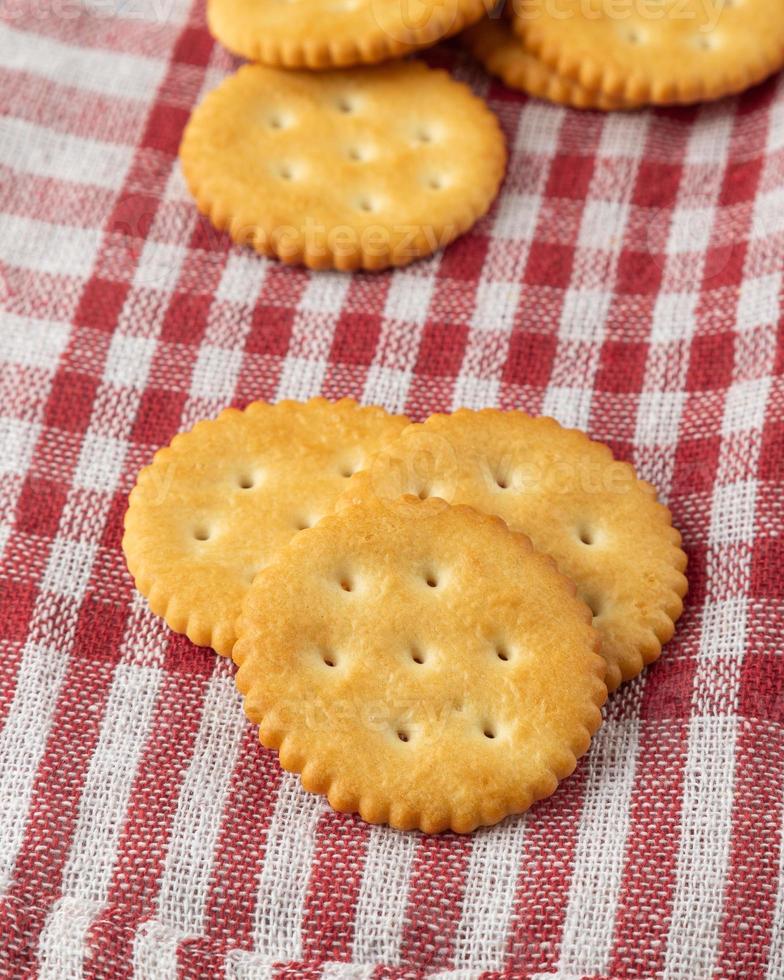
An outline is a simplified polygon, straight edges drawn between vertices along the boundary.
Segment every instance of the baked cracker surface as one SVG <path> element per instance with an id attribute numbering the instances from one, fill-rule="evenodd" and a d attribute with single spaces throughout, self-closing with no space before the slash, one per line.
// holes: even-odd
<path id="1" fill-rule="evenodd" d="M 393 503 L 403 494 L 440 498 L 500 516 L 514 530 L 527 534 L 537 549 L 552 556 L 593 611 L 607 665 L 607 686 L 612 691 L 659 657 L 663 643 L 672 637 L 687 589 L 685 553 L 667 507 L 657 501 L 654 488 L 637 477 L 631 465 L 615 460 L 609 448 L 548 418 L 534 418 L 521 411 L 461 410 L 449 416 L 435 415 L 422 424 L 411 425 L 348 484 L 340 503 L 357 503 L 376 498 Z"/>
<path id="2" fill-rule="evenodd" d="M 693 103 L 738 93 L 770 76 L 784 65 L 784 4 L 767 0 L 633 0 L 629 3 L 612 0 L 532 0 L 517 0 L 512 4 L 514 27 L 528 49 L 559 75 L 611 97 L 634 103 Z"/>
<path id="3" fill-rule="evenodd" d="M 209 0 L 207 7 L 208 25 L 214 36 L 233 52 L 250 60 L 277 67 L 320 69 L 375 63 L 435 44 L 478 20 L 488 8 L 483 0 L 331 0 Z"/>
<path id="4" fill-rule="evenodd" d="M 200 210 L 237 242 L 249 244 L 263 254 L 315 268 L 376 270 L 405 264 L 440 249 L 474 224 L 489 208 L 499 188 L 506 164 L 505 140 L 494 115 L 465 85 L 419 62 L 401 62 L 375 68 L 318 73 L 278 70 L 247 64 L 210 93 L 195 110 L 185 130 L 180 152 L 184 176 Z"/>
<path id="5" fill-rule="evenodd" d="M 460 39 L 464 45 L 489 73 L 499 78 L 509 87 L 551 102 L 580 109 L 593 109 L 606 111 L 635 108 L 632 104 L 607 96 L 602 92 L 585 88 L 577 82 L 562 77 L 546 65 L 525 48 L 520 38 L 514 33 L 508 19 L 496 17 L 485 18 L 461 34 Z"/>
<path id="6" fill-rule="evenodd" d="M 177 435 L 140 473 L 129 499 L 122 545 L 138 590 L 146 596 L 154 613 L 163 617 L 171 628 L 224 655 L 231 654 L 241 602 L 255 574 L 292 537 L 330 512 L 351 475 L 403 429 L 409 420 L 402 416 L 391 416 L 379 407 L 361 407 L 349 398 L 335 403 L 316 397 L 304 403 L 285 401 L 272 405 L 257 401 L 242 411 L 230 407 L 215 419 L 201 421 L 189 432 Z"/>
<path id="7" fill-rule="evenodd" d="M 587 608 L 549 558 L 533 551 L 527 537 L 509 531 L 502 521 L 466 508 L 411 497 L 389 505 L 377 500 L 344 509 L 298 536 L 258 575 L 245 599 L 234 653 L 246 714 L 259 729 L 261 743 L 278 750 L 282 767 L 300 774 L 305 789 L 326 795 L 332 807 L 402 829 L 469 831 L 523 810 L 554 791 L 559 780 L 571 773 L 601 721 L 605 667 Z"/>

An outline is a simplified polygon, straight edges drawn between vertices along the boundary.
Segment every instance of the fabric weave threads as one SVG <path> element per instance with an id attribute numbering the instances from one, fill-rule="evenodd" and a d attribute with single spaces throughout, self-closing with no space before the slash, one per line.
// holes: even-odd
<path id="1" fill-rule="evenodd" d="M 307 274 L 231 247 L 194 212 L 175 162 L 179 137 L 192 105 L 234 65 L 206 33 L 203 8 L 171 0 L 137 0 L 113 10 L 22 1 L 0 10 L 0 633 L 0 976 L 76 978 L 427 977 L 778 978 L 784 975 L 784 661 L 782 657 L 784 414 L 782 315 L 784 235 L 784 83 L 780 77 L 738 99 L 691 109 L 603 116 L 566 111 L 507 92 L 453 53 L 434 54 L 479 88 L 501 119 L 513 154 L 506 184 L 492 214 L 441 257 L 378 277 Z M 612 696 L 598 741 L 572 778 L 524 817 L 462 839 L 401 834 L 334 814 L 278 767 L 242 720 L 229 664 L 171 634 L 133 591 L 119 546 L 125 500 L 138 468 L 177 431 L 226 405 L 318 394 L 356 398 L 413 416 L 487 404 L 549 413 L 607 442 L 659 488 L 685 538 L 691 591 L 675 637 L 654 667 Z"/>

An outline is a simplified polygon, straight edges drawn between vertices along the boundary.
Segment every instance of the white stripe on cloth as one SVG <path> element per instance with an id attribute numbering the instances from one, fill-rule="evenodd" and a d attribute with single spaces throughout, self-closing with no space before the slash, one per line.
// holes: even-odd
<path id="1" fill-rule="evenodd" d="M 328 365 L 328 359 L 340 310 L 344 302 L 350 281 L 347 277 L 337 274 L 322 277 L 312 275 L 301 297 L 293 324 L 287 353 L 281 371 L 276 400 L 287 398 L 304 400 L 320 393 Z"/>
<path id="2" fill-rule="evenodd" d="M 2 62 L 6 68 L 35 73 L 62 86 L 69 85 L 105 96 L 134 99 L 147 103 L 160 84 L 168 62 L 142 56 L 67 44 L 42 35 L 14 29 L 0 21 L 0 49 L 3 53 Z"/>
<path id="3" fill-rule="evenodd" d="M 0 851 L 0 893 L 8 886 L 18 851 L 24 837 L 33 785 L 50 730 L 52 718 L 68 663 L 68 644 L 59 637 L 51 639 L 49 645 L 28 644 L 21 659 L 13 699 L 0 736 Z M 49 604 L 45 601 L 39 604 L 45 606 Z"/>
<path id="4" fill-rule="evenodd" d="M 81 975 L 84 938 L 93 918 L 84 911 L 92 904 L 95 910 L 105 901 L 116 857 L 118 841 L 140 755 L 147 740 L 161 678 L 160 670 L 120 664 L 115 672 L 102 723 L 98 742 L 92 756 L 81 799 L 79 814 L 63 876 L 62 892 L 70 900 L 59 902 L 47 921 L 39 942 L 42 980 Z M 68 966 L 63 961 L 63 952 L 68 952 Z"/>
<path id="5" fill-rule="evenodd" d="M 517 884 L 520 857 L 527 823 L 524 818 L 511 818 L 497 827 L 477 832 L 473 841 L 464 894 L 462 917 L 456 933 L 454 960 L 456 967 L 478 970 L 503 970 L 507 937 Z"/>
<path id="6" fill-rule="evenodd" d="M 724 888 L 731 842 L 734 772 L 737 719 L 724 717 L 694 717 L 689 726 L 688 754 L 684 777 L 680 846 L 677 865 L 675 892 L 663 980 L 681 980 L 686 977 L 708 977 L 712 975 L 719 943 Z"/>
<path id="7" fill-rule="evenodd" d="M 3 314 L 4 328 L 0 333 L 0 359 L 7 363 L 29 368 L 36 368 L 47 371 L 54 371 L 71 335 L 72 327 L 66 322 L 36 319 L 32 316 L 20 316 L 6 310 Z"/>
<path id="8" fill-rule="evenodd" d="M 103 233 L 98 229 L 75 228 L 4 214 L 0 237 L 0 260 L 13 267 L 54 275 L 88 278 L 91 273 Z"/>
<path id="9" fill-rule="evenodd" d="M 300 960 L 302 954 L 301 929 L 305 898 L 313 861 L 316 825 L 328 806 L 323 798 L 306 792 L 302 787 L 298 776 L 285 772 L 282 777 L 275 808 L 268 830 L 265 858 L 259 882 L 254 927 L 254 947 L 262 957 L 281 960 Z"/>
<path id="10" fill-rule="evenodd" d="M 133 948 L 134 980 L 172 980 L 178 975 L 177 960 L 177 947 L 181 939 L 185 938 L 185 931 L 170 927 L 156 920 L 150 920 L 141 924 L 137 932 Z"/>
<path id="11" fill-rule="evenodd" d="M 369 833 L 363 876 L 356 904 L 352 958 L 356 962 L 378 962 L 390 964 L 399 964 L 402 935 L 408 896 L 410 874 L 417 843 L 415 834 L 393 831 L 386 827 L 373 827 Z"/>
<path id="12" fill-rule="evenodd" d="M 178 805 L 171 831 L 169 848 L 159 890 L 157 921 L 190 935 L 201 932 L 212 867 L 225 799 L 234 767 L 245 723 L 238 696 L 226 665 L 220 662 L 206 689 L 201 720 L 190 763 L 181 788 Z"/>
<path id="13" fill-rule="evenodd" d="M 122 187 L 132 159 L 133 149 L 129 146 L 121 146 L 92 139 L 83 138 L 33 124 L 24 120 L 5 117 L 0 119 L 0 164 L 30 175 L 118 190 Z"/>
<path id="14" fill-rule="evenodd" d="M 559 967 L 564 973 L 587 974 L 603 974 L 607 971 L 615 922 L 619 890 L 621 885 L 639 738 L 638 720 L 608 721 L 594 739 L 587 761 L 588 775 L 572 872 L 572 880 L 564 923 Z"/>
<path id="15" fill-rule="evenodd" d="M 369 367 L 363 393 L 362 400 L 364 404 L 377 405 L 383 405 L 390 413 L 397 414 L 404 413 L 413 374 L 411 370 L 400 370 L 383 366 L 375 363 Z"/>
<path id="16" fill-rule="evenodd" d="M 84 901 L 71 896 L 65 896 L 55 903 L 45 925 L 40 939 L 38 952 L 39 962 L 37 977 L 43 980 L 75 980 L 84 976 L 84 960 L 89 951 L 85 950 L 84 938 L 101 906 L 98 902 Z"/>

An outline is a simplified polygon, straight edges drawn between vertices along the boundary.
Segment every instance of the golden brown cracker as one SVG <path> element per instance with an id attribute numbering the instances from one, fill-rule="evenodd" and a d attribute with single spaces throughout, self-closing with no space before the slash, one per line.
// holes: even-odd
<path id="1" fill-rule="evenodd" d="M 784 65 L 784 5 L 764 0 L 560 0 L 556 6 L 548 0 L 515 0 L 513 4 L 514 26 L 526 48 L 559 75 L 612 98 L 634 103 L 692 103 L 738 93 L 770 76 Z"/>
<path id="2" fill-rule="evenodd" d="M 247 715 L 258 726 L 262 744 L 278 750 L 282 767 L 300 774 L 306 790 L 326 794 L 332 807 L 402 829 L 469 831 L 527 809 L 533 801 L 552 794 L 559 780 L 571 773 L 601 721 L 605 667 L 587 608 L 548 557 L 535 553 L 526 537 L 509 531 L 502 521 L 466 508 L 410 498 L 391 506 L 376 500 L 340 511 L 297 537 L 256 578 L 244 602 L 234 654 Z"/>
<path id="3" fill-rule="evenodd" d="M 505 142 L 495 117 L 463 84 L 418 62 L 403 62 L 377 68 L 319 73 L 287 72 L 247 64 L 207 96 L 190 118 L 180 151 L 185 178 L 202 212 L 237 242 L 250 244 L 261 253 L 314 268 L 377 269 L 404 264 L 440 249 L 466 230 L 489 209 L 502 180 L 506 159 Z"/>
<path id="4" fill-rule="evenodd" d="M 254 576 L 292 537 L 330 512 L 350 476 L 408 423 L 404 416 L 391 416 L 379 407 L 361 407 L 348 398 L 334 404 L 316 397 L 307 402 L 253 403 L 243 411 L 228 408 L 218 418 L 199 422 L 190 432 L 177 435 L 169 446 L 157 452 L 152 463 L 140 472 L 126 511 L 123 550 L 138 589 L 148 598 L 151 608 L 177 632 L 184 633 L 196 644 L 210 646 L 225 656 L 231 653 L 241 601 Z"/>
<path id="5" fill-rule="evenodd" d="M 631 104 L 607 96 L 600 91 L 592 91 L 571 80 L 563 78 L 528 51 L 513 31 L 507 19 L 497 17 L 484 19 L 460 35 L 460 40 L 489 73 L 499 78 L 509 87 L 557 104 L 580 109 L 593 109 L 607 111 L 634 108 Z"/>
<path id="6" fill-rule="evenodd" d="M 488 10 L 483 0 L 306 0 L 209 0 L 207 7 L 208 25 L 214 36 L 234 53 L 250 60 L 275 67 L 321 69 L 376 63 L 430 46 L 476 22 Z"/>
<path id="7" fill-rule="evenodd" d="M 653 487 L 637 478 L 631 465 L 614 460 L 611 450 L 578 431 L 565 429 L 552 419 L 532 417 L 520 411 L 461 410 L 452 415 L 435 415 L 422 424 L 413 425 L 350 481 L 340 504 L 362 502 L 376 498 L 394 502 L 403 494 L 434 496 L 502 517 L 512 529 L 527 534 L 537 549 L 554 557 L 561 571 L 576 583 L 579 592 L 594 612 L 594 623 L 602 638 L 602 652 L 608 664 L 607 685 L 611 691 L 659 657 L 662 644 L 672 636 L 686 590 L 686 558 L 667 508 L 657 501 Z"/>

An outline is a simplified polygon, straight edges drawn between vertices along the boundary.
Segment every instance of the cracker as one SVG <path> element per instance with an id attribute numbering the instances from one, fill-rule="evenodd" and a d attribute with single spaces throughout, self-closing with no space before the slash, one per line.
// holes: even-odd
<path id="1" fill-rule="evenodd" d="M 241 602 L 254 576 L 292 537 L 330 511 L 349 477 L 408 423 L 404 416 L 391 416 L 379 407 L 361 407 L 348 398 L 333 404 L 319 397 L 304 403 L 285 401 L 272 405 L 256 401 L 244 410 L 226 409 L 218 418 L 199 422 L 189 433 L 176 435 L 169 447 L 158 450 L 151 465 L 140 472 L 126 512 L 123 546 L 130 571 L 154 612 L 163 617 L 172 629 L 226 656 L 231 654 Z"/>
<path id="2" fill-rule="evenodd" d="M 375 63 L 432 45 L 477 21 L 488 9 L 481 0 L 325 0 L 209 0 L 207 8 L 208 25 L 215 37 L 237 55 L 274 67 L 321 69 Z"/>
<path id="3" fill-rule="evenodd" d="M 588 610 L 549 558 L 535 553 L 526 537 L 511 533 L 502 522 L 467 508 L 410 498 L 393 508 L 375 500 L 328 517 L 298 537 L 257 577 L 244 602 L 234 654 L 246 712 L 264 745 L 278 750 L 283 768 L 299 773 L 306 790 L 326 794 L 332 807 L 402 829 L 467 831 L 524 810 L 535 800 L 552 794 L 559 780 L 571 773 L 601 721 L 605 668 Z"/>
<path id="4" fill-rule="evenodd" d="M 486 18 L 463 33 L 459 39 L 489 73 L 499 78 L 509 87 L 557 104 L 580 109 L 594 109 L 606 111 L 634 108 L 631 104 L 606 96 L 602 92 L 592 91 L 573 81 L 561 77 L 528 51 L 512 30 L 508 20 L 496 17 L 492 19 Z"/>
<path id="5" fill-rule="evenodd" d="M 614 460 L 610 449 L 580 432 L 563 428 L 551 418 L 533 418 L 520 411 L 462 410 L 450 416 L 433 416 L 423 424 L 411 425 L 364 471 L 352 478 L 339 505 L 377 498 L 393 502 L 406 493 L 437 497 L 502 517 L 513 530 L 525 532 L 538 549 L 554 557 L 561 571 L 575 582 L 581 595 L 594 611 L 594 623 L 602 638 L 602 652 L 607 662 L 607 686 L 611 691 L 659 657 L 662 644 L 672 636 L 687 588 L 685 575 L 686 558 L 667 508 L 656 500 L 654 488 L 637 478 L 631 465 Z"/>
<path id="6" fill-rule="evenodd" d="M 494 114 L 461 83 L 418 62 L 404 62 L 378 68 L 319 73 L 285 72 L 248 64 L 210 93 L 194 113 L 186 129 L 180 152 L 185 177 L 201 211 L 236 241 L 250 244 L 262 253 L 315 268 L 378 269 L 406 263 L 439 249 L 469 228 L 489 208 L 499 188 L 506 161 L 505 142 Z"/>
<path id="7" fill-rule="evenodd" d="M 560 0 L 555 6 L 548 0 L 515 0 L 513 25 L 528 49 L 556 73 L 609 97 L 635 103 L 690 103 L 738 93 L 770 76 L 784 65 L 784 6 L 765 0 L 633 0 Z"/>

